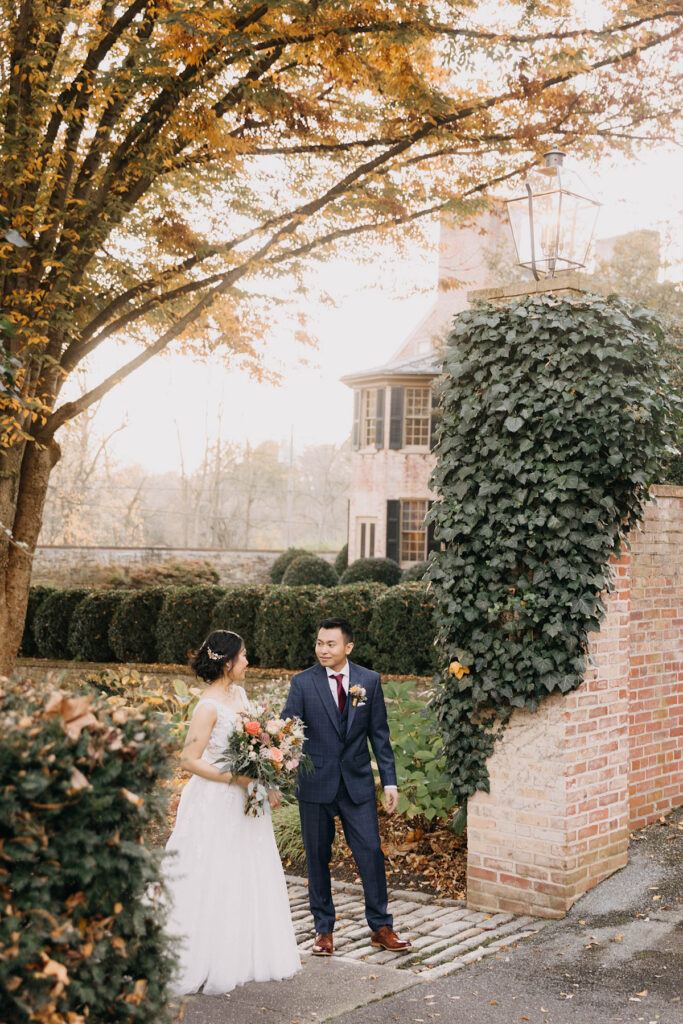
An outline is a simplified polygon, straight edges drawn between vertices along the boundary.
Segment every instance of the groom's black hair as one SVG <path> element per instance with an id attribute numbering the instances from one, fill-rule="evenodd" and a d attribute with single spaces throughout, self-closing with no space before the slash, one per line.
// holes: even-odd
<path id="1" fill-rule="evenodd" d="M 353 633 L 353 629 L 349 622 L 345 619 L 340 617 L 331 617 L 325 619 L 320 622 L 319 629 L 340 629 L 345 638 L 347 643 L 352 643 L 354 638 Z"/>

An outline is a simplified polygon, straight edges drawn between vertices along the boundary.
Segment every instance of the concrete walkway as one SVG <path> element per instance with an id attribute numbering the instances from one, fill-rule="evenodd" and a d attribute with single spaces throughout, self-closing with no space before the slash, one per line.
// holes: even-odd
<path id="1" fill-rule="evenodd" d="M 337 883 L 338 924 L 335 939 L 338 952 L 331 960 L 309 956 L 313 930 L 305 898 L 305 884 L 299 879 L 288 880 L 304 968 L 295 978 L 281 983 L 249 984 L 221 997 L 194 996 L 183 1005 L 183 1024 L 317 1024 L 333 1020 L 340 1024 L 526 1024 L 683 1024 L 683 808 L 661 823 L 638 832 L 632 841 L 628 866 L 580 899 L 564 920 L 553 921 L 469 912 L 461 901 L 437 900 L 419 893 L 392 891 L 392 905 L 397 930 L 412 937 L 415 949 L 403 956 L 379 952 L 368 945 L 358 887 Z"/>

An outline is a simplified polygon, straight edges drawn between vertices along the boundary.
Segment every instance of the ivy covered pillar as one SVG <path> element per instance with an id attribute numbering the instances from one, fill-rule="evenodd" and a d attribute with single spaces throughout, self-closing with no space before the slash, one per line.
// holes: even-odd
<path id="1" fill-rule="evenodd" d="M 676 407 L 661 346 L 662 328 L 653 313 L 617 297 L 588 293 L 574 274 L 552 283 L 541 282 L 527 295 L 500 290 L 455 318 L 439 387 L 442 416 L 431 488 L 438 497 L 428 514 L 442 549 L 433 553 L 427 576 L 432 581 L 441 665 L 433 704 L 443 732 L 447 771 L 468 827 L 468 900 L 472 907 L 561 917 L 582 892 L 625 863 L 629 823 L 629 680 L 631 651 L 630 562 L 624 539 L 642 523 L 650 493 L 677 438 Z"/>

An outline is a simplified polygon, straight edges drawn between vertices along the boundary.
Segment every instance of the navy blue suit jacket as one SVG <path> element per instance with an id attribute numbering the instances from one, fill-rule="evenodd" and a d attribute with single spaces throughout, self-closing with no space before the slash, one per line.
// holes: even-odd
<path id="1" fill-rule="evenodd" d="M 316 803 L 331 803 L 335 798 L 342 777 L 353 803 L 361 803 L 374 797 L 374 779 L 368 745 L 370 740 L 383 786 L 396 785 L 396 772 L 380 679 L 377 673 L 349 661 L 349 687 L 359 685 L 365 688 L 367 697 L 366 703 L 353 705 L 353 697 L 349 696 L 345 737 L 339 711 L 331 692 L 326 669 L 318 664 L 292 677 L 290 691 L 282 713 L 283 717 L 298 716 L 306 726 L 306 737 L 303 749 L 313 762 L 314 771 L 308 774 L 301 771 L 298 782 L 298 796 L 300 800 Z"/>

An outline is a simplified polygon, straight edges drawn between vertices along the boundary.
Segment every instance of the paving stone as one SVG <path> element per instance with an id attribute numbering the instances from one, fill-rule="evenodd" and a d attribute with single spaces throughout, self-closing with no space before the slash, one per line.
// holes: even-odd
<path id="1" fill-rule="evenodd" d="M 420 974 L 420 979 L 426 982 L 439 979 L 453 973 L 458 970 L 463 968 L 466 964 L 461 960 L 457 960 L 452 962 L 444 964 L 428 969 Z"/>
<path id="2" fill-rule="evenodd" d="M 448 922 L 433 930 L 431 934 L 435 937 L 442 938 L 449 938 L 454 935 L 461 932 L 469 932 L 472 927 L 471 923 L 465 919 L 453 922 Z M 480 926 L 477 930 L 481 931 Z"/>
<path id="3" fill-rule="evenodd" d="M 483 921 L 481 925 L 482 929 L 486 930 L 490 930 L 498 928 L 501 925 L 508 923 L 513 919 L 513 915 L 500 913 L 495 915 L 487 920 Z"/>

